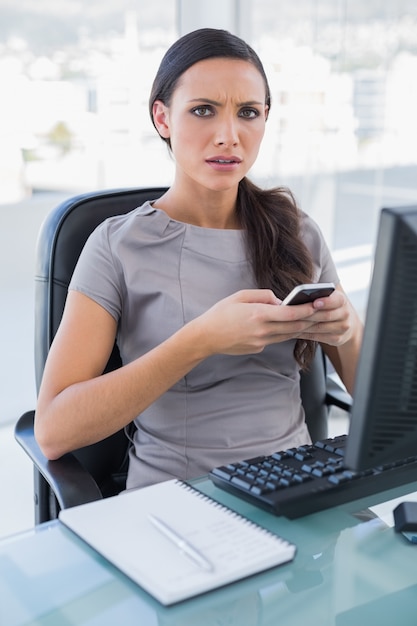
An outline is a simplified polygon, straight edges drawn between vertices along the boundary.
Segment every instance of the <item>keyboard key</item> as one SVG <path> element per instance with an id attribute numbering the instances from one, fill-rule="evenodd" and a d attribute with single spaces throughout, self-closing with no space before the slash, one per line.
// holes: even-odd
<path id="1" fill-rule="evenodd" d="M 250 487 L 250 492 L 255 495 L 262 495 L 268 492 L 268 491 L 266 488 L 259 485 L 252 485 L 251 489 Z"/>
<path id="2" fill-rule="evenodd" d="M 244 478 L 237 476 L 232 476 L 230 483 L 240 487 L 246 490 L 249 490 L 253 485 L 253 481 L 248 480 Z"/>
<path id="3" fill-rule="evenodd" d="M 350 482 L 351 478 L 348 476 L 344 474 L 338 474 L 336 475 L 334 474 L 329 476 L 328 481 L 334 485 L 338 485 Z"/>
<path id="4" fill-rule="evenodd" d="M 213 473 L 219 477 L 220 478 L 222 478 L 226 480 L 230 480 L 230 478 L 234 475 L 234 471 L 227 467 L 218 467 L 214 469 L 213 468 Z"/>
<path id="5" fill-rule="evenodd" d="M 327 476 L 333 473 L 330 469 L 331 468 L 323 467 L 316 467 L 318 468 L 314 468 L 312 472 L 313 475 L 319 477 Z"/>

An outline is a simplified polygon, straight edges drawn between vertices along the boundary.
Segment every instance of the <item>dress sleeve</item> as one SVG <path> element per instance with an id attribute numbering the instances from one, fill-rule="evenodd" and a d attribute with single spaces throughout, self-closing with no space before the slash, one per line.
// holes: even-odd
<path id="1" fill-rule="evenodd" d="M 109 240 L 108 222 L 104 222 L 93 231 L 88 239 L 81 253 L 70 282 L 69 289 L 80 292 L 94 300 L 110 313 L 118 323 L 121 313 L 121 275 L 117 261 L 113 256 Z"/>

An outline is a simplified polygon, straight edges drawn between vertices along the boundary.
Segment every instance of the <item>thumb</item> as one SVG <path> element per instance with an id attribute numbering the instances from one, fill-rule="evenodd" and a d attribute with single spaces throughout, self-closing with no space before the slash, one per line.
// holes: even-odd
<path id="1" fill-rule="evenodd" d="M 249 289 L 238 292 L 239 300 L 242 302 L 250 303 L 254 303 L 271 304 L 276 305 L 281 303 L 280 299 L 276 297 L 272 290 L 268 289 Z"/>

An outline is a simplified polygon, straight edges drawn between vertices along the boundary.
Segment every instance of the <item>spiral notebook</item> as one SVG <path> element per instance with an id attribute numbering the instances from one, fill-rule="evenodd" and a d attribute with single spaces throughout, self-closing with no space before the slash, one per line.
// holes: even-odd
<path id="1" fill-rule="evenodd" d="M 294 545 L 217 502 L 181 480 L 170 480 L 147 487 L 61 511 L 59 517 L 64 524 L 164 605 L 169 605 L 290 561 L 294 558 L 296 549 Z"/>

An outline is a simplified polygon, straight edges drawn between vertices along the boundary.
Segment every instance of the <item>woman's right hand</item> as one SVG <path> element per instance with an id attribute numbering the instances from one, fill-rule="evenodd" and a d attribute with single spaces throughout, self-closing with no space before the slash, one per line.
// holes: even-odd
<path id="1" fill-rule="evenodd" d="M 256 353 L 261 352 L 267 345 L 297 338 L 314 327 L 317 323 L 318 314 L 311 304 L 292 306 L 281 306 L 281 302 L 270 289 L 255 289 L 251 290 L 243 290 L 221 300 L 192 322 L 201 326 L 201 340 L 207 351 L 207 356 L 218 353 L 234 355 Z"/>

